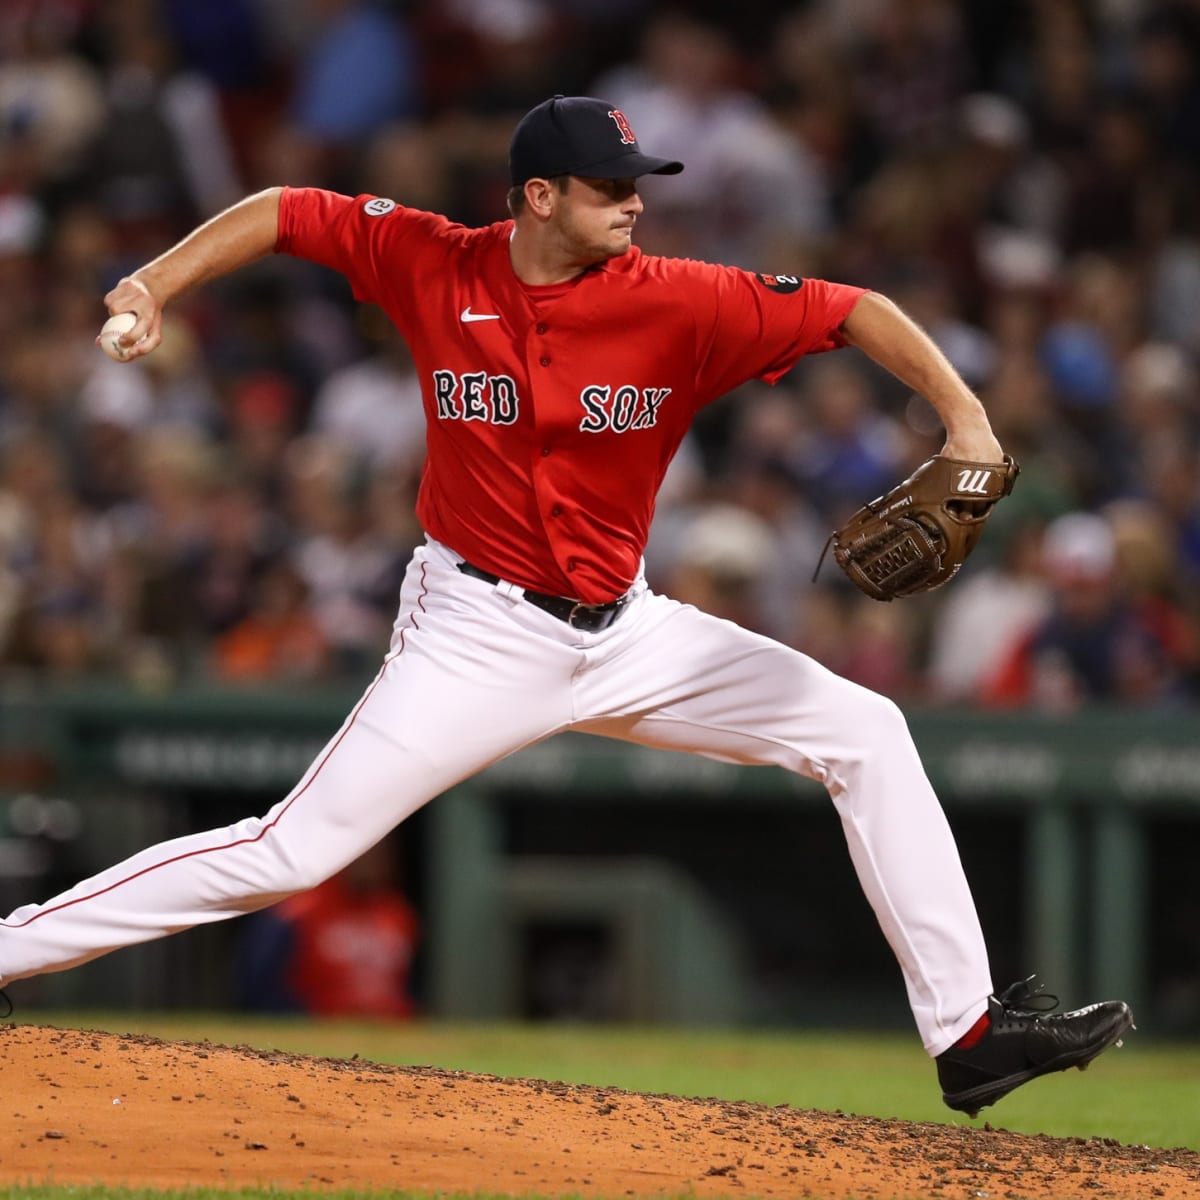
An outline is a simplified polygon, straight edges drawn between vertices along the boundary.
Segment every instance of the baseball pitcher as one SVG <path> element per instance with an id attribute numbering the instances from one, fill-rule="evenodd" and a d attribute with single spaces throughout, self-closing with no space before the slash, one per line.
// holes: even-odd
<path id="1" fill-rule="evenodd" d="M 359 299 L 381 306 L 408 344 L 422 382 L 429 448 L 417 506 L 426 541 L 413 555 L 401 592 L 390 648 L 373 682 L 293 790 L 263 816 L 154 846 L 43 903 L 20 908 L 0 923 L 0 983 L 67 968 L 121 947 L 254 910 L 311 887 L 340 870 L 430 799 L 504 756 L 567 729 L 744 764 L 773 764 L 822 782 L 840 815 L 855 871 L 902 971 L 913 1016 L 948 1105 L 973 1114 L 1035 1076 L 1087 1063 L 1132 1027 L 1130 1009 L 1116 1000 L 1052 1015 L 1028 980 L 995 994 L 983 937 L 954 841 L 898 707 L 888 699 L 840 678 L 806 655 L 650 591 L 641 566 L 657 490 L 689 424 L 703 406 L 754 378 L 774 383 L 804 355 L 855 345 L 935 406 L 947 433 L 935 496 L 874 507 L 887 544 L 855 527 L 838 540 L 838 562 L 885 599 L 944 581 L 978 534 L 955 542 L 922 520 L 922 502 L 975 529 L 1015 476 L 978 401 L 929 338 L 883 295 L 836 283 L 645 255 L 632 242 L 642 207 L 638 177 L 680 173 L 683 164 L 643 153 L 627 115 L 599 98 L 555 96 L 524 115 L 511 138 L 510 219 L 475 229 L 371 195 L 350 197 L 312 188 L 270 188 L 235 205 L 126 278 L 104 298 L 110 314 L 134 314 L 115 346 L 129 362 L 155 351 L 164 307 L 184 291 L 273 253 L 289 254 L 341 271 Z"/>

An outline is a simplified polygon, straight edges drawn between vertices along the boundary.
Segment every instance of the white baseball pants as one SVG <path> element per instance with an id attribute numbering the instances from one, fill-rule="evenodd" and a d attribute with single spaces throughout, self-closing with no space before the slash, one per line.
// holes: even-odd
<path id="1" fill-rule="evenodd" d="M 117 948 L 258 909 L 315 885 L 344 867 L 430 799 L 507 754 L 564 730 L 574 729 L 738 763 L 778 765 L 824 783 L 835 803 L 859 880 L 902 970 L 912 1011 L 926 1050 L 935 1056 L 961 1036 L 985 1009 L 991 981 L 983 937 L 951 832 L 922 768 L 902 714 L 890 700 L 842 679 L 801 653 L 649 591 L 641 580 L 620 618 L 599 634 L 579 631 L 520 599 L 520 589 L 494 586 L 456 571 L 457 555 L 433 541 L 417 550 L 408 569 L 389 653 L 375 680 L 291 793 L 263 817 L 155 845 L 42 904 L 22 907 L 0 922 L 0 982 L 75 966 Z"/>

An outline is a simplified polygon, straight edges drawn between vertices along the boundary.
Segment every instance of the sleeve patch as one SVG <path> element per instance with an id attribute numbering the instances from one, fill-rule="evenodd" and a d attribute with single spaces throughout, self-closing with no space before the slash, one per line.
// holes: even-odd
<path id="1" fill-rule="evenodd" d="M 761 285 L 770 290 L 780 294 L 790 294 L 800 290 L 804 281 L 796 276 L 788 275 L 756 274 L 756 278 Z"/>
<path id="2" fill-rule="evenodd" d="M 378 217 L 383 216 L 393 211 L 397 206 L 394 200 L 377 197 L 367 201 L 363 205 L 363 211 L 369 216 Z"/>

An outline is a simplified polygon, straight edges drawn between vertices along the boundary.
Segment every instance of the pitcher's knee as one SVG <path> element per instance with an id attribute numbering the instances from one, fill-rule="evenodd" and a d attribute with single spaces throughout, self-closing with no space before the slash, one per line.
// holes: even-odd
<path id="1" fill-rule="evenodd" d="M 873 762 L 896 760 L 916 753 L 905 715 L 896 703 L 889 698 L 858 685 L 848 684 L 842 699 L 841 713 L 842 717 L 840 745 L 837 754 L 841 768 L 840 775 Z"/>
<path id="2" fill-rule="evenodd" d="M 890 737 L 899 737 L 905 740 L 909 739 L 907 719 L 897 704 L 890 698 L 862 687 L 859 702 L 865 727 L 869 730 Z"/>

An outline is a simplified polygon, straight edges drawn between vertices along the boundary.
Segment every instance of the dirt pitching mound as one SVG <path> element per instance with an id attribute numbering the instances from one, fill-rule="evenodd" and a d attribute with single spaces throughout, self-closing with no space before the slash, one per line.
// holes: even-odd
<path id="1" fill-rule="evenodd" d="M 635 1094 L 613 1089 L 493 1077 L 421 1067 L 403 1067 L 83 1031 L 0 1026 L 0 1186 L 44 1182 L 164 1187 L 272 1185 L 291 1188 L 455 1191 L 608 1197 L 676 1195 L 846 1198 L 1101 1198 L 1200 1197 L 1200 1153 L 1133 1147 L 1108 1141 L 1033 1137 L 993 1129 L 903 1122 L 741 1103 Z"/>

